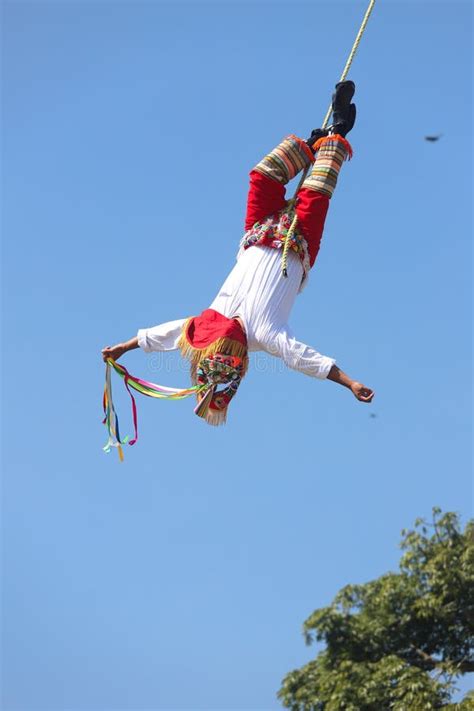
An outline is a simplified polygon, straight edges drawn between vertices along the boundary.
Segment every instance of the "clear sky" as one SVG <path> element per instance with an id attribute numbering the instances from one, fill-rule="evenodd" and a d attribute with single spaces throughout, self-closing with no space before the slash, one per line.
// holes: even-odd
<path id="1" fill-rule="evenodd" d="M 291 318 L 298 337 L 337 359 L 341 367 L 377 391 L 372 407 L 357 402 L 345 389 L 291 372 L 269 357 L 259 356 L 235 399 L 225 428 L 211 428 L 194 416 L 192 402 L 139 401 L 140 442 L 125 451 L 125 462 L 103 452 L 101 347 L 133 336 L 138 328 L 198 313 L 207 306 L 232 266 L 241 232 L 249 169 L 288 132 L 306 136 L 321 123 L 364 12 L 366 2 L 52 2 L 3 2 L 3 268 L 4 298 L 3 629 L 3 710 L 8 711 L 214 711 L 279 709 L 276 695 L 283 675 L 313 657 L 300 635 L 303 621 L 316 608 L 328 604 L 343 584 L 366 581 L 398 566 L 400 530 L 438 505 L 468 518 L 471 512 L 471 245 L 472 7 L 468 2 L 378 2 L 350 75 L 357 84 L 358 122 L 350 136 L 356 157 L 344 167 L 331 207 L 319 260 Z M 136 351 L 123 360 L 134 374 L 174 387 L 187 384 L 187 368 L 173 355 L 163 361 Z M 132 434 L 129 405 L 117 378 L 115 392 L 122 429 Z M 443 133 L 438 143 L 423 141 L 427 133 Z"/>

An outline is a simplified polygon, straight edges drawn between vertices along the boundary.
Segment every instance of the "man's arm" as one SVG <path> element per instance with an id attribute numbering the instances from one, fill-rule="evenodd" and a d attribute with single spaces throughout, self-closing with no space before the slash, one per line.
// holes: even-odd
<path id="1" fill-rule="evenodd" d="M 141 347 L 145 352 L 158 351 L 167 351 L 176 350 L 182 333 L 182 328 L 187 319 L 180 319 L 149 328 L 139 330 L 137 336 L 127 341 L 102 349 L 102 357 L 105 362 L 109 357 L 116 361 L 126 352 Z"/>
<path id="2" fill-rule="evenodd" d="M 357 381 L 353 380 L 338 367 L 334 364 L 331 368 L 327 376 L 328 379 L 341 385 L 351 390 L 355 397 L 360 401 L 370 403 L 374 396 L 374 391 Z"/>
<path id="3" fill-rule="evenodd" d="M 287 366 L 306 375 L 320 379 L 327 379 L 340 384 L 351 390 L 354 395 L 359 401 L 370 403 L 374 396 L 374 392 L 359 382 L 352 379 L 336 365 L 334 359 L 323 355 L 316 351 L 311 347 L 297 340 L 287 325 L 277 334 L 271 334 L 259 339 L 259 344 L 262 350 L 282 359 Z"/>

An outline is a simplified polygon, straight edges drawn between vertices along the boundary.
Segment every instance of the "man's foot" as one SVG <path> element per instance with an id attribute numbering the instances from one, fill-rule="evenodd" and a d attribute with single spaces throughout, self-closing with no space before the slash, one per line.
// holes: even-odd
<path id="1" fill-rule="evenodd" d="M 344 137 L 354 126 L 356 115 L 356 109 L 355 104 L 351 103 L 353 97 L 355 92 L 355 84 L 351 81 L 345 81 L 337 83 L 336 85 L 332 100 L 333 118 L 332 126 L 330 127 L 331 133 L 340 135 Z"/>
<path id="2" fill-rule="evenodd" d="M 333 112 L 342 111 L 346 110 L 349 106 L 355 93 L 355 82 L 348 80 L 337 83 L 335 87 L 335 91 L 332 98 L 332 104 Z"/>

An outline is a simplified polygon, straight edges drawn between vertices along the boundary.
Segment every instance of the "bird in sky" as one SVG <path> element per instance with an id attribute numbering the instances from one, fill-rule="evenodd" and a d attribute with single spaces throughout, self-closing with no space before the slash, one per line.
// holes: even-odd
<path id="1" fill-rule="evenodd" d="M 439 135 L 427 135 L 425 136 L 425 140 L 429 142 L 435 142 L 437 141 L 441 138 L 442 134 L 437 134 Z"/>

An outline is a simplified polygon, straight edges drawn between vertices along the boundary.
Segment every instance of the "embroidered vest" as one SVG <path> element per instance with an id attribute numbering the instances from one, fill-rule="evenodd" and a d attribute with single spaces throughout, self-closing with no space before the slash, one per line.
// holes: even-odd
<path id="1" fill-rule="evenodd" d="M 284 245 L 284 241 L 292 222 L 294 215 L 294 208 L 284 208 L 283 210 L 270 216 L 264 220 L 254 224 L 252 228 L 245 233 L 241 242 L 241 248 L 246 249 L 255 245 L 259 245 L 268 246 L 277 249 L 282 249 Z M 290 247 L 299 257 L 301 261 L 303 269 L 303 281 L 305 280 L 310 270 L 310 259 L 306 240 L 296 228 L 290 240 Z"/>

